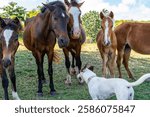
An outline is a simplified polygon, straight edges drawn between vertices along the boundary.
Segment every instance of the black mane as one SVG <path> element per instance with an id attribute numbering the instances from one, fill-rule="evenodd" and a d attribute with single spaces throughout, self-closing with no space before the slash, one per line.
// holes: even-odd
<path id="1" fill-rule="evenodd" d="M 65 11 L 66 11 L 66 8 L 63 2 L 59 1 L 53 1 L 55 2 L 51 2 L 46 5 L 50 6 L 52 5 L 58 7 Z M 44 6 L 41 8 L 41 12 L 44 13 L 45 12 L 47 8 Z"/>

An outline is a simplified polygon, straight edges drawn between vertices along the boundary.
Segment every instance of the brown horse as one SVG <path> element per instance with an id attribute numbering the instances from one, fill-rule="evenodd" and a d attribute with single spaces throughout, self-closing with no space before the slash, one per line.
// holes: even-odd
<path id="1" fill-rule="evenodd" d="M 71 83 L 71 75 L 78 74 L 81 68 L 81 63 L 82 65 L 80 56 L 81 50 L 81 46 L 84 42 L 86 39 L 85 33 L 81 25 L 81 21 L 80 17 L 81 13 L 80 7 L 81 7 L 83 3 L 77 3 L 75 0 L 71 0 L 71 3 L 66 0 L 65 1 L 66 6 L 67 4 L 67 8 L 70 18 L 69 17 L 68 29 L 68 33 L 70 40 L 70 41 L 69 45 L 65 48 L 63 48 L 63 50 L 65 57 L 65 63 L 67 70 L 68 73 L 65 83 L 70 85 Z M 70 69 L 70 66 L 69 51 L 71 53 L 72 57 L 72 64 Z M 76 61 L 76 66 L 75 68 L 74 62 L 74 58 Z"/>
<path id="2" fill-rule="evenodd" d="M 108 66 L 109 72 L 110 70 L 111 77 L 114 77 L 115 59 L 117 46 L 117 42 L 115 34 L 112 28 L 113 28 L 113 19 L 114 15 L 112 11 L 107 15 L 106 14 L 105 12 L 104 14 L 104 9 L 101 13 L 100 11 L 100 17 L 102 21 L 101 20 L 101 25 L 102 31 L 101 29 L 97 36 L 97 45 L 99 49 L 103 62 L 102 63 L 102 73 L 104 77 L 107 77 L 106 70 Z"/>
<path id="3" fill-rule="evenodd" d="M 117 66 L 119 71 L 119 75 L 120 79 L 122 77 L 121 68 L 121 62 L 123 58 L 123 63 L 127 72 L 129 77 L 132 78 L 133 78 L 133 76 L 130 70 L 129 71 L 128 63 L 131 51 L 131 49 L 132 49 L 137 52 L 143 54 L 150 54 L 150 23 L 124 23 L 115 28 L 115 32 L 117 39 L 118 44 L 117 51 L 118 49 Z"/>
<path id="4" fill-rule="evenodd" d="M 6 71 L 8 70 L 9 76 L 11 80 L 12 84 L 12 95 L 14 99 L 20 99 L 17 93 L 16 84 L 15 67 L 14 69 L 15 61 L 15 54 L 17 50 L 19 45 L 18 38 L 19 31 L 21 30 L 21 24 L 17 17 L 13 20 L 9 19 L 5 19 L 5 22 L 1 17 L 0 19 L 0 25 L 1 29 L 0 34 L 0 76 L 2 79 L 2 85 L 4 89 L 4 99 L 9 99 L 8 92 L 8 80 Z"/>
<path id="5" fill-rule="evenodd" d="M 55 94 L 55 90 L 53 80 L 53 74 L 52 61 L 54 57 L 54 48 L 56 41 L 56 37 L 58 40 L 58 44 L 60 48 L 62 48 L 68 46 L 69 42 L 69 39 L 67 29 L 67 25 L 69 21 L 69 17 L 67 14 L 67 12 L 64 3 L 63 3 L 59 1 L 53 1 L 55 2 L 51 2 L 48 4 L 44 4 L 44 6 L 41 10 L 41 13 L 40 13 L 28 22 L 25 24 L 27 25 L 24 32 L 23 38 L 24 44 L 32 53 L 36 60 L 38 77 L 38 92 L 37 90 L 38 96 L 42 96 L 43 92 L 42 91 L 42 81 L 46 81 L 45 80 L 43 69 L 43 63 L 44 55 L 47 54 L 48 58 L 48 73 L 50 77 L 50 85 L 49 83 L 50 89 L 51 89 L 50 94 L 53 95 Z"/>

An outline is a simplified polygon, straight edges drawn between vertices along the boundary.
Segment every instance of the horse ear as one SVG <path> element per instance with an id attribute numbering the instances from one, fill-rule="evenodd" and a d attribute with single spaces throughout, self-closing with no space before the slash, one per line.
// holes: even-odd
<path id="1" fill-rule="evenodd" d="M 79 7 L 81 7 L 85 1 L 83 1 L 83 2 L 78 4 Z"/>
<path id="2" fill-rule="evenodd" d="M 104 14 L 101 12 L 100 13 L 100 18 L 103 19 L 104 18 Z"/>
<path id="3" fill-rule="evenodd" d="M 48 5 L 43 3 L 42 4 L 51 11 L 53 11 L 55 8 L 56 7 L 52 5 Z"/>
<path id="4" fill-rule="evenodd" d="M 13 20 L 14 23 L 18 25 L 19 23 L 20 25 L 20 20 L 17 18 L 19 17 L 15 17 Z"/>
<path id="5" fill-rule="evenodd" d="M 70 4 L 68 0 L 64 0 L 65 3 L 69 8 Z"/>
<path id="6" fill-rule="evenodd" d="M 114 13 L 111 11 L 109 15 L 113 20 L 114 17 Z"/>
<path id="7" fill-rule="evenodd" d="M 15 17 L 12 22 L 17 25 L 17 28 L 19 31 L 23 29 L 22 28 L 19 18 L 18 20 L 18 17 Z"/>
<path id="8" fill-rule="evenodd" d="M 4 28 L 6 25 L 5 21 L 0 17 L 0 24 L 1 28 Z"/>

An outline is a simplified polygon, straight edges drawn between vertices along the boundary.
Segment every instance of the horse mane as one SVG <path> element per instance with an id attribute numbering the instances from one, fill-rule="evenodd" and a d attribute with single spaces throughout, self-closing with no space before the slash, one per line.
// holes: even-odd
<path id="1" fill-rule="evenodd" d="M 51 2 L 45 5 L 50 6 L 52 5 L 60 8 L 65 11 L 66 11 L 66 8 L 63 2 L 59 1 L 55 1 Z M 47 8 L 44 6 L 41 8 L 41 12 L 44 13 L 45 12 Z"/>

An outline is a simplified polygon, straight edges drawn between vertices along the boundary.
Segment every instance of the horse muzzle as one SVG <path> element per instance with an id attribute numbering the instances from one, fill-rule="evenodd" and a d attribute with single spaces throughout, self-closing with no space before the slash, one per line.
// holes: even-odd
<path id="1" fill-rule="evenodd" d="M 79 30 L 75 30 L 73 31 L 72 32 L 72 38 L 75 39 L 79 39 L 80 35 L 81 35 L 81 31 Z"/>
<path id="2" fill-rule="evenodd" d="M 69 42 L 69 38 L 67 39 L 68 38 L 64 38 L 60 37 L 62 38 L 58 38 L 58 44 L 60 48 L 63 48 L 68 46 L 70 41 Z"/>
<path id="3" fill-rule="evenodd" d="M 7 58 L 3 59 L 3 66 L 4 68 L 8 68 L 11 64 L 11 60 Z"/>
<path id="4" fill-rule="evenodd" d="M 111 44 L 111 42 L 109 41 L 105 42 L 104 43 L 105 46 L 110 46 Z"/>

